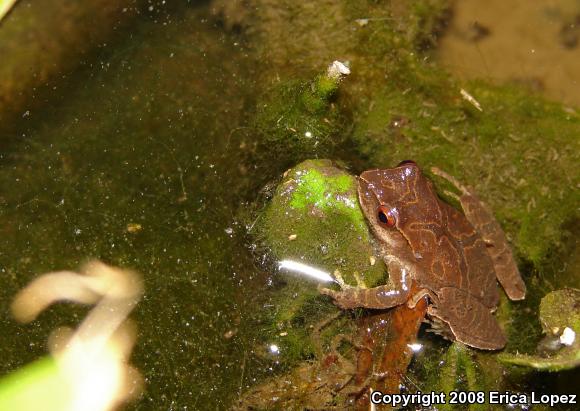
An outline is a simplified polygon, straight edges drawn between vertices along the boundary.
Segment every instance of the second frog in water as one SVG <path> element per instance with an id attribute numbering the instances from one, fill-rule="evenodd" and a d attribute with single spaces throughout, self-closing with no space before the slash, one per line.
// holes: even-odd
<path id="1" fill-rule="evenodd" d="M 491 213 L 469 188 L 462 185 L 451 176 L 433 167 L 432 172 L 448 180 L 462 192 L 458 197 L 465 215 L 439 199 L 431 183 L 422 173 L 416 163 L 406 160 L 394 168 L 370 170 L 361 174 L 358 181 L 358 197 L 365 216 L 380 245 L 380 253 L 389 270 L 390 284 L 367 289 L 362 283 L 355 287 L 349 286 L 337 275 L 341 290 L 322 289 L 321 292 L 332 297 L 337 305 L 345 309 L 359 307 L 382 309 L 404 304 L 412 307 L 427 295 L 430 303 L 427 313 L 432 322 L 434 331 L 450 339 L 455 339 L 472 347 L 491 350 L 502 349 L 507 339 L 492 314 L 497 307 L 499 299 L 496 277 L 511 300 L 524 299 L 526 290 L 503 232 Z"/>

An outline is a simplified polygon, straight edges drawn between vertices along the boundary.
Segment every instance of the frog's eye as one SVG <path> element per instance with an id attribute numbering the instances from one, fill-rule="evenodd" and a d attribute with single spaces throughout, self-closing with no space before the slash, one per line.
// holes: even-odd
<path id="1" fill-rule="evenodd" d="M 377 214 L 377 218 L 380 224 L 382 225 L 390 228 L 395 226 L 396 222 L 396 217 L 394 212 L 390 209 L 383 205 L 382 205 L 378 207 Z"/>
<path id="2" fill-rule="evenodd" d="M 400 167 L 404 165 L 412 165 L 417 166 L 416 162 L 412 160 L 403 160 L 396 166 L 399 167 Z"/>

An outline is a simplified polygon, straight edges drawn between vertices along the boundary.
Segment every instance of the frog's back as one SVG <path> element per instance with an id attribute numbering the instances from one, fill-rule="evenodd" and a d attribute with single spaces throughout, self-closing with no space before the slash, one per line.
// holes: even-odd
<path id="1" fill-rule="evenodd" d="M 499 300 L 499 296 L 496 278 L 493 263 L 486 249 L 486 244 L 474 227 L 468 222 L 464 215 L 457 210 L 446 203 L 440 202 L 442 210 L 447 217 L 447 228 L 448 234 L 455 244 L 455 248 L 463 261 L 458 265 L 457 272 L 457 278 L 453 278 L 449 285 L 465 291 L 472 296 L 476 298 L 489 308 L 495 308 Z"/>
<path id="2" fill-rule="evenodd" d="M 402 231 L 409 240 L 418 264 L 424 268 L 416 271 L 416 279 L 420 285 L 436 293 L 440 289 L 447 287 L 456 288 L 466 292 L 489 308 L 493 308 L 498 304 L 499 296 L 493 263 L 487 251 L 484 240 L 461 212 L 439 199 L 430 181 L 423 177 L 418 169 L 414 169 L 414 180 L 410 190 L 395 201 L 400 212 L 399 225 Z"/>

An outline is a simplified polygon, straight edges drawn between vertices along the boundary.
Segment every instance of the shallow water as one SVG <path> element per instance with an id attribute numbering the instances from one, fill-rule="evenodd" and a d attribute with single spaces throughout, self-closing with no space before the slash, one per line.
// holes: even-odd
<path id="1" fill-rule="evenodd" d="M 455 75 L 465 78 L 484 78 L 494 81 L 519 83 L 534 91 L 542 93 L 550 98 L 576 107 L 580 105 L 580 6 L 576 0 L 549 0 L 529 2 L 520 0 L 507 2 L 501 1 L 488 1 L 484 8 L 478 1 L 458 1 L 453 9 L 453 16 L 441 39 L 438 55 L 441 63 L 449 68 Z"/>
<path id="2" fill-rule="evenodd" d="M 223 337 L 228 331 L 236 334 L 252 311 L 247 309 L 243 288 L 255 270 L 245 244 L 245 229 L 235 218 L 242 201 L 256 185 L 253 172 L 243 169 L 243 134 L 236 129 L 245 121 L 244 106 L 251 101 L 246 53 L 234 36 L 227 35 L 207 20 L 207 10 L 191 7 L 163 16 L 143 16 L 134 23 L 127 39 L 96 52 L 88 66 L 69 76 L 50 97 L 54 103 L 44 104 L 23 118 L 16 141 L 6 142 L 9 150 L 2 150 L 0 181 L 2 213 L 0 217 L 0 263 L 3 286 L 0 292 L 2 340 L 0 373 L 6 373 L 46 353 L 48 331 L 63 323 L 74 325 L 85 311 L 60 307 L 52 309 L 31 326 L 17 326 L 7 310 L 14 293 L 38 273 L 59 269 L 75 269 L 88 258 L 99 258 L 111 264 L 134 268 L 144 275 L 146 293 L 133 316 L 139 325 L 139 337 L 133 360 L 146 379 L 146 395 L 134 408 L 161 409 L 205 408 L 209 402 L 221 409 L 238 390 L 242 369 L 242 341 Z M 141 230 L 131 233 L 131 225 L 140 224 Z"/>
<path id="3" fill-rule="evenodd" d="M 5 374 L 45 354 L 47 335 L 57 325 L 75 325 L 87 310 L 60 306 L 49 310 L 30 326 L 16 325 L 7 308 L 14 294 L 39 273 L 59 269 L 74 269 L 89 258 L 99 258 L 111 264 L 134 268 L 144 275 L 146 295 L 132 316 L 139 326 L 139 335 L 132 362 L 145 377 L 145 395 L 128 409 L 223 409 L 236 397 L 251 375 L 267 372 L 271 364 L 264 362 L 259 373 L 251 370 L 248 355 L 261 331 L 256 320 L 269 307 L 265 302 L 269 274 L 262 271 L 249 248 L 244 209 L 258 197 L 258 191 L 266 182 L 276 179 L 287 166 L 271 158 L 254 155 L 255 137 L 246 129 L 265 68 L 256 59 L 255 46 L 235 29 L 228 30 L 211 15 L 209 4 L 203 3 L 137 16 L 113 42 L 88 50 L 81 66 L 57 81 L 53 90 L 43 90 L 44 100 L 22 114 L 12 133 L 1 139 L 0 170 L 0 324 L 3 336 L 0 342 L 0 374 Z M 357 164 L 346 150 L 340 150 L 341 159 Z M 137 223 L 142 227 L 136 233 L 129 228 Z"/>

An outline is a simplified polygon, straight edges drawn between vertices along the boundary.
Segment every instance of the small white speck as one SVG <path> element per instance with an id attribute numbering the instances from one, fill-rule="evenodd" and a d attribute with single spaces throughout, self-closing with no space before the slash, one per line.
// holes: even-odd
<path id="1" fill-rule="evenodd" d="M 226 234 L 231 235 L 232 235 L 233 231 L 233 228 L 229 227 L 225 229 Z"/>
<path id="2" fill-rule="evenodd" d="M 343 63 L 339 61 L 335 61 L 327 68 L 327 76 L 332 79 L 340 81 L 344 77 L 350 74 L 351 72 L 348 66 L 348 63 Z"/>
<path id="3" fill-rule="evenodd" d="M 406 279 L 407 271 L 404 267 L 402 270 L 402 276 L 401 280 L 402 284 L 402 289 L 405 291 L 409 290 L 408 289 L 406 282 Z"/>
<path id="4" fill-rule="evenodd" d="M 341 196 L 340 195 L 336 196 L 336 201 L 340 201 L 350 208 L 354 208 L 353 209 L 356 207 L 356 203 L 346 196 Z"/>
<path id="5" fill-rule="evenodd" d="M 271 344 L 269 348 L 271 353 L 274 354 L 279 354 L 279 347 L 275 344 Z"/>
<path id="6" fill-rule="evenodd" d="M 310 138 L 312 137 L 312 133 L 310 131 L 306 131 L 308 132 L 304 132 L 306 133 L 304 134 L 306 138 Z"/>
<path id="7" fill-rule="evenodd" d="M 564 345 L 570 346 L 574 343 L 576 334 L 575 333 L 571 328 L 567 327 L 563 330 L 562 336 L 561 334 L 560 339 L 560 343 Z"/>
<path id="8" fill-rule="evenodd" d="M 414 344 L 407 344 L 408 347 L 414 352 L 419 352 L 422 348 L 423 347 L 422 344 L 416 343 L 412 343 Z"/>

